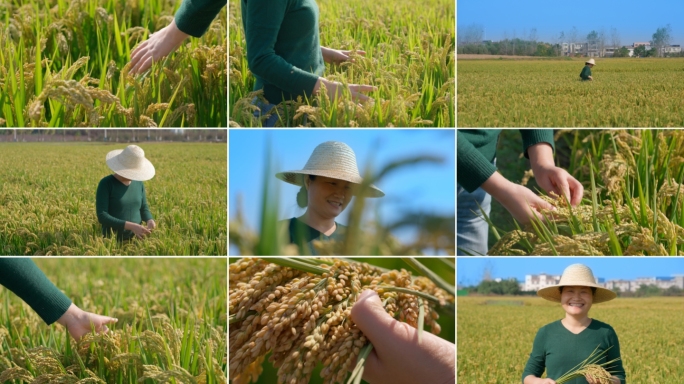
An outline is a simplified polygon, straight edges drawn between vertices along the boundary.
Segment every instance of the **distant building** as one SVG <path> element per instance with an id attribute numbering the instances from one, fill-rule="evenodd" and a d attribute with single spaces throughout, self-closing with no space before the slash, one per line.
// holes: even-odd
<path id="1" fill-rule="evenodd" d="M 647 50 L 651 48 L 651 43 L 649 42 L 634 42 L 632 46 L 634 48 L 638 47 L 639 46 L 645 46 Z"/>
<path id="2" fill-rule="evenodd" d="M 626 280 L 611 280 L 605 283 L 605 287 L 608 289 L 612 289 L 619 288 L 620 291 L 625 292 L 627 291 L 636 292 L 641 285 L 652 285 L 665 290 L 671 287 L 676 287 L 680 289 L 684 289 L 684 275 L 675 275 L 671 277 L 648 277 L 638 278 L 632 281 Z"/>
<path id="3" fill-rule="evenodd" d="M 542 288 L 549 286 L 555 285 L 559 283 L 561 276 L 559 275 L 552 275 L 543 273 L 538 275 L 525 275 L 525 282 L 521 286 L 521 291 L 536 291 Z"/>
<path id="4" fill-rule="evenodd" d="M 666 54 L 677 54 L 682 52 L 681 46 L 679 45 L 669 45 L 671 46 L 663 47 L 663 53 Z"/>
<path id="5" fill-rule="evenodd" d="M 564 56 L 570 56 L 576 54 L 580 54 L 585 55 L 587 48 L 587 43 L 577 42 L 564 42 L 560 44 L 561 46 L 561 54 Z"/>

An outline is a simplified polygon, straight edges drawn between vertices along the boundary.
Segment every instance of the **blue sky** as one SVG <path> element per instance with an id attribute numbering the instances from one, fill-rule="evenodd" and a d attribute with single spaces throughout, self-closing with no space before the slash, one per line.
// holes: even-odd
<path id="1" fill-rule="evenodd" d="M 604 27 L 607 38 L 607 43 L 610 44 L 610 32 L 613 27 L 620 33 L 621 45 L 630 45 L 634 42 L 650 41 L 657 28 L 670 24 L 671 28 L 672 44 L 684 44 L 684 0 L 657 0 L 643 1 L 625 0 L 569 1 L 565 0 L 553 1 L 531 0 L 457 0 L 457 26 L 461 27 L 472 24 L 480 24 L 486 29 L 486 39 L 499 40 L 512 37 L 527 38 L 533 28 L 537 28 L 537 40 L 555 42 L 562 30 L 567 37 L 574 25 L 578 31 L 578 36 L 586 37 L 592 29 L 598 32 Z"/>
<path id="2" fill-rule="evenodd" d="M 518 281 L 523 282 L 526 274 L 534 274 L 547 273 L 560 275 L 567 266 L 577 263 L 585 264 L 591 268 L 595 277 L 608 280 L 617 279 L 626 279 L 630 280 L 640 277 L 669 277 L 675 274 L 684 274 L 684 258 L 672 257 L 667 258 L 649 257 L 620 258 L 588 257 L 557 258 L 535 257 L 522 258 L 514 257 L 499 258 L 495 257 L 459 257 L 457 261 L 457 285 L 477 285 L 481 281 L 484 269 L 489 267 L 493 278 L 508 278 L 515 277 Z"/>
<path id="3" fill-rule="evenodd" d="M 366 211 L 373 212 L 372 204 L 378 204 L 383 223 L 392 222 L 404 211 L 420 211 L 438 213 L 442 215 L 455 215 L 455 130 L 388 130 L 351 129 L 337 130 L 290 129 L 264 130 L 250 129 L 246 130 L 229 130 L 229 216 L 234 216 L 238 193 L 242 196 L 243 213 L 249 227 L 256 231 L 259 223 L 262 183 L 267 141 L 270 136 L 273 160 L 276 165 L 271 179 L 279 185 L 281 195 L 279 219 L 283 219 L 301 215 L 305 211 L 296 205 L 296 197 L 299 187 L 278 180 L 274 176 L 277 172 L 302 169 L 315 147 L 322 142 L 333 140 L 345 142 L 355 151 L 360 172 L 372 161 L 374 171 L 391 162 L 411 156 L 426 155 L 442 156 L 445 161 L 441 164 L 420 164 L 389 174 L 376 185 L 387 194 L 382 199 L 366 199 L 372 206 Z M 405 242 L 413 238 L 414 233 L 406 231 L 394 234 Z M 337 220 L 346 225 L 349 208 Z"/>

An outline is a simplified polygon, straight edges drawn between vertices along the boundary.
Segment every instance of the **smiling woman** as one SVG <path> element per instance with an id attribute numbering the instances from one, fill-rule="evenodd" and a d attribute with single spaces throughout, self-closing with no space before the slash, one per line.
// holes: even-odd
<path id="1" fill-rule="evenodd" d="M 616 293 L 597 284 L 591 269 L 583 264 L 572 264 L 565 269 L 559 283 L 538 290 L 537 295 L 547 300 L 560 303 L 566 314 L 564 318 L 546 325 L 539 330 L 535 338 L 532 351 L 522 376 L 522 384 L 558 384 L 562 383 L 581 384 L 597 384 L 602 383 L 625 384 L 626 376 L 620 357 L 620 347 L 616 331 L 609 325 L 587 316 L 592 305 L 616 299 Z M 568 375 L 569 371 L 574 372 L 578 366 L 585 366 L 587 356 L 596 356 L 592 363 L 606 368 L 600 380 L 590 372 Z M 546 378 L 541 377 L 546 369 Z M 568 381 L 572 377 L 573 381 Z"/>
<path id="2" fill-rule="evenodd" d="M 385 193 L 372 184 L 363 190 L 358 187 L 364 182 L 359 173 L 354 152 L 349 146 L 342 142 L 328 141 L 317 146 L 302 170 L 287 171 L 278 173 L 276 177 L 284 181 L 301 187 L 300 191 L 297 196 L 297 202 L 300 207 L 308 209 L 301 217 L 284 220 L 283 224 L 287 223 L 287 228 L 289 235 L 289 242 L 299 246 L 301 254 L 317 254 L 311 242 L 315 240 L 330 241 L 328 240 L 342 241 L 345 233 L 345 227 L 335 222 L 335 218 L 342 213 L 351 200 L 352 196 L 361 194 L 365 197 L 383 197 Z"/>

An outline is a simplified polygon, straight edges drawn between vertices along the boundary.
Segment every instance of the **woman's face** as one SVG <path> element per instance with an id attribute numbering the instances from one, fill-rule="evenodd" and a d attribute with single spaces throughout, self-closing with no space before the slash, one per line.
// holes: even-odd
<path id="1" fill-rule="evenodd" d="M 564 286 L 561 295 L 561 304 L 566 313 L 573 316 L 587 316 L 593 302 L 593 294 L 590 287 L 582 286 Z"/>
<path id="2" fill-rule="evenodd" d="M 318 213 L 321 217 L 328 218 L 333 218 L 338 216 L 346 207 L 352 198 L 354 185 L 346 181 L 320 176 L 316 176 L 314 180 L 307 179 L 308 189 L 308 207 Z"/>

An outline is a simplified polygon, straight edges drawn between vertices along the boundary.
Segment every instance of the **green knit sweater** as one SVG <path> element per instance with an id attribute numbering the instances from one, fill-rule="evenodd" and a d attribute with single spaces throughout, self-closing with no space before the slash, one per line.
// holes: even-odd
<path id="1" fill-rule="evenodd" d="M 497 170 L 492 163 L 496 156 L 497 144 L 501 129 L 458 129 L 457 134 L 457 183 L 470 193 L 478 188 Z M 532 145 L 543 142 L 549 143 L 555 151 L 552 129 L 520 129 L 523 141 L 523 150 L 525 157 L 529 158 L 527 150 Z"/>
<path id="2" fill-rule="evenodd" d="M 522 380 L 529 375 L 541 377 L 546 368 L 548 378 L 556 379 L 575 367 L 592 354 L 595 348 L 599 346 L 599 353 L 611 347 L 598 362 L 600 364 L 620 357 L 620 347 L 617 335 L 613 328 L 607 324 L 593 318 L 588 327 L 578 334 L 574 334 L 564 327 L 559 320 L 546 325 L 539 330 L 535 338 L 532 351 L 522 376 Z M 618 361 L 604 368 L 621 379 L 622 384 L 626 384 L 626 377 L 622 360 Z M 587 384 L 586 378 L 578 378 L 568 382 L 568 384 Z"/>
<path id="3" fill-rule="evenodd" d="M 0 258 L 0 284 L 13 292 L 29 305 L 48 325 L 56 321 L 65 313 L 73 302 L 53 284 L 30 258 Z"/>
<path id="4" fill-rule="evenodd" d="M 280 225 L 288 225 L 287 231 L 289 235 L 289 243 L 298 245 L 301 255 L 318 255 L 312 244 L 313 240 L 327 241 L 334 240 L 339 242 L 344 240 L 347 227 L 336 222 L 336 230 L 329 236 L 326 235 L 305 223 L 297 218 L 294 217 L 289 220 L 279 221 Z"/>
<path id="5" fill-rule="evenodd" d="M 104 236 L 109 236 L 112 230 L 117 234 L 117 238 L 121 240 L 126 240 L 134 237 L 134 233 L 128 230 L 124 230 L 125 222 L 129 222 L 140 224 L 144 221 L 148 221 L 153 219 L 147 203 L 145 189 L 143 183 L 139 181 L 131 181 L 131 185 L 127 186 L 122 183 L 112 175 L 103 178 L 98 185 L 96 196 L 96 210 L 98 219 L 102 226 L 102 231 Z"/>
<path id="6" fill-rule="evenodd" d="M 254 90 L 264 89 L 264 96 L 271 104 L 277 104 L 284 100 L 296 99 L 298 95 L 310 97 L 319 77 L 323 75 L 325 67 L 319 40 L 319 10 L 315 0 L 242 0 L 241 11 L 246 40 L 248 65 L 256 80 Z"/>
<path id="7" fill-rule="evenodd" d="M 227 4 L 227 0 L 184 0 L 177 11 L 174 17 L 177 26 L 179 30 L 194 37 L 201 37 L 209 27 L 211 23 L 223 7 Z"/>

